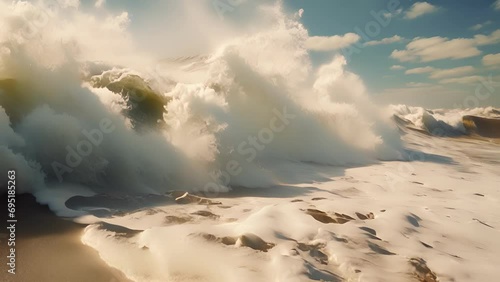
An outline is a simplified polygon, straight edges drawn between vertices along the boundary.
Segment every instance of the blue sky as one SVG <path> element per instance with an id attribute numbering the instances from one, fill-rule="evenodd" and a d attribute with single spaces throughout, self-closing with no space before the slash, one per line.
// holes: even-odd
<path id="1" fill-rule="evenodd" d="M 493 93 L 494 99 L 483 100 L 480 105 L 492 105 L 500 107 L 500 0 L 446 0 L 436 1 L 382 0 L 283 0 L 284 6 L 291 13 L 304 9 L 301 20 L 310 33 L 310 53 L 315 65 L 330 61 L 336 54 L 353 54 L 348 57 L 348 68 L 360 76 L 371 93 L 397 100 L 407 94 L 412 97 L 433 95 L 438 100 L 446 96 L 448 107 L 450 99 L 461 102 L 469 95 L 474 94 L 477 85 L 489 77 L 498 90 Z M 131 30 L 143 37 L 146 32 L 142 24 L 159 18 L 149 15 L 156 10 L 161 10 L 164 17 L 174 17 L 182 12 L 183 8 L 174 1 L 131 1 L 107 0 L 104 4 L 110 10 L 128 10 L 132 21 Z M 237 23 L 244 16 L 249 17 L 244 3 L 237 6 L 228 14 L 229 20 Z M 207 0 L 206 3 L 232 3 L 228 0 Z M 417 101 L 416 97 L 410 101 Z"/>
<path id="2" fill-rule="evenodd" d="M 461 92 L 460 97 L 474 92 L 480 78 L 491 75 L 498 85 L 500 70 L 500 34 L 491 34 L 500 29 L 500 1 L 478 0 L 407 1 L 393 1 L 397 9 L 386 26 L 380 26 L 380 32 L 373 36 L 364 36 L 356 43 L 363 44 L 369 41 L 379 41 L 385 38 L 394 38 L 392 43 L 367 46 L 357 44 L 359 52 L 354 53 L 349 60 L 348 67 L 361 76 L 371 91 L 375 93 L 384 93 L 388 89 L 407 90 L 413 93 L 428 91 L 439 91 L 451 94 Z M 302 21 L 309 31 L 310 36 L 328 36 L 364 32 L 368 24 L 375 20 L 373 12 L 378 15 L 388 10 L 388 0 L 365 1 L 361 0 L 318 0 L 314 1 L 292 0 L 285 2 L 291 10 L 304 9 Z M 422 54 L 429 53 L 429 57 L 423 58 L 418 56 L 409 60 L 403 57 L 399 59 L 391 55 L 396 50 L 405 50 L 407 45 L 418 37 L 423 38 L 441 37 L 450 40 L 458 38 L 472 38 L 479 34 L 489 35 L 491 43 L 478 45 L 464 40 L 457 40 L 451 44 L 446 44 L 446 39 L 433 50 L 426 48 L 420 50 Z M 460 50 L 461 55 L 449 58 L 439 54 L 432 56 L 432 52 L 447 52 L 447 48 Z M 332 51 L 311 52 L 316 61 L 322 61 L 331 56 Z M 493 95 L 500 96 L 499 90 Z M 456 71 L 445 71 L 453 68 Z M 491 101 L 492 106 L 497 101 Z"/>
<path id="3" fill-rule="evenodd" d="M 421 15 L 410 19 L 406 15 L 418 1 L 402 1 L 398 7 L 398 15 L 394 15 L 387 26 L 379 28 L 381 32 L 369 40 L 380 40 L 397 36 L 402 37 L 399 41 L 388 44 L 383 44 L 372 46 L 362 46 L 359 53 L 354 53 L 349 62 L 349 68 L 362 77 L 369 89 L 375 92 L 382 92 L 388 88 L 406 88 L 410 86 L 419 86 L 424 91 L 434 85 L 442 87 L 444 91 L 454 89 L 458 91 L 471 90 L 477 82 L 465 83 L 469 80 L 474 82 L 474 77 L 487 76 L 491 75 L 498 79 L 499 72 L 498 65 L 491 65 L 485 66 L 482 61 L 485 55 L 500 53 L 500 40 L 492 41 L 496 43 L 476 47 L 481 53 L 477 55 L 468 55 L 464 53 L 465 58 L 444 58 L 424 62 L 420 58 L 410 61 L 401 61 L 390 56 L 394 50 L 404 50 L 407 44 L 417 37 L 426 38 L 439 36 L 451 39 L 458 38 L 472 38 L 478 34 L 490 35 L 500 28 L 500 10 L 495 9 L 495 1 L 487 0 L 462 0 L 430 1 L 426 2 L 434 7 Z M 290 9 L 304 9 L 302 20 L 312 36 L 342 35 L 351 32 L 364 31 L 368 23 L 374 21 L 373 10 L 376 14 L 388 9 L 388 1 L 373 1 L 353 0 L 349 1 L 335 0 L 318 0 L 314 1 L 293 0 L 285 2 Z M 442 79 L 436 79 L 430 78 L 434 72 L 427 72 L 418 74 L 405 74 L 408 70 L 425 67 L 429 70 L 435 68 L 434 75 Z M 312 56 L 320 62 L 330 55 L 329 52 L 312 52 Z M 443 70 L 461 67 L 454 76 L 451 72 L 436 74 L 437 69 Z M 391 66 L 397 65 L 405 68 L 391 70 Z M 366 43 L 366 39 L 361 38 L 360 42 Z"/>

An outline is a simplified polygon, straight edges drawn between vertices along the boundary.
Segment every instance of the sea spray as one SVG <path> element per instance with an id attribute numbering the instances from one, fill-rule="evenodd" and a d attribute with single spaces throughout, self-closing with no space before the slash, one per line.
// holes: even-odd
<path id="1" fill-rule="evenodd" d="M 2 33 L 1 41 L 17 47 L 1 53 L 2 79 L 0 94 L 0 105 L 3 112 L 1 126 L 6 127 L 7 137 L 1 140 L 2 167 L 13 167 L 23 172 L 26 185 L 23 192 L 31 192 L 60 211 L 66 210 L 56 201 L 66 201 L 71 193 L 142 194 L 162 194 L 171 190 L 203 191 L 208 183 L 217 183 L 216 193 L 227 191 L 233 187 L 270 187 L 282 182 L 274 172 L 288 163 L 303 162 L 343 166 L 368 164 L 383 159 L 394 159 L 401 148 L 398 133 L 382 111 L 375 107 L 360 78 L 345 69 L 345 58 L 336 55 L 329 64 L 314 69 L 305 45 L 309 34 L 297 17 L 285 15 L 280 4 L 259 7 L 256 12 L 267 26 L 255 29 L 250 33 L 224 41 L 208 55 L 168 61 L 165 68 L 153 75 L 147 72 L 152 56 L 135 51 L 128 32 L 126 14 L 108 15 L 109 26 L 95 27 L 95 16 L 73 7 L 53 12 L 45 27 L 38 30 L 38 35 L 22 39 Z M 85 136 L 82 132 L 92 132 L 99 129 L 101 120 L 109 120 L 114 129 L 97 145 L 80 156 L 81 160 L 69 171 L 54 170 L 53 163 L 65 164 L 68 151 L 64 148 L 77 148 Z M 257 146 L 251 160 L 238 149 L 239 145 L 264 131 L 275 117 L 275 112 L 284 110 L 293 117 L 283 130 L 265 138 L 265 146 Z M 2 18 L 11 34 L 18 34 L 27 14 L 45 7 L 26 3 L 9 6 L 1 2 L 5 9 L 15 9 L 16 13 Z M 143 100 L 133 101 L 130 94 L 137 90 L 146 91 L 149 97 L 164 104 L 150 122 L 161 126 L 143 127 L 140 113 L 151 115 Z M 121 54 L 130 54 L 129 60 L 113 54 L 102 41 L 104 37 L 122 44 Z M 228 180 L 217 177 L 233 162 L 240 164 L 239 173 Z M 60 34 L 50 33 L 51 27 L 64 26 Z M 91 28 L 97 39 L 92 41 L 86 35 Z M 66 26 L 69 17 L 75 26 Z M 69 28 L 77 28 L 79 32 L 71 33 Z"/>

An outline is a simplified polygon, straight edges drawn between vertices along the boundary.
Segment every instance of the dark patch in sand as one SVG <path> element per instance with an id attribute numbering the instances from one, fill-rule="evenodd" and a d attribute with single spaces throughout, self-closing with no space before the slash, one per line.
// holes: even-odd
<path id="1" fill-rule="evenodd" d="M 165 223 L 170 224 L 182 224 L 188 222 L 192 220 L 192 217 L 188 216 L 165 216 Z"/>
<path id="2" fill-rule="evenodd" d="M 321 197 L 318 197 L 310 199 L 313 201 L 325 200 L 328 198 Z"/>
<path id="3" fill-rule="evenodd" d="M 329 260 L 329 258 L 327 254 L 326 255 L 323 249 L 326 246 L 323 244 L 312 244 L 298 243 L 298 249 L 305 252 L 309 252 L 309 255 L 317 261 L 322 264 L 327 265 Z"/>
<path id="4" fill-rule="evenodd" d="M 478 222 L 483 225 L 493 229 L 495 229 L 494 227 L 476 218 L 474 218 L 472 219 Z"/>
<path id="5" fill-rule="evenodd" d="M 207 198 L 204 198 L 190 194 L 187 192 L 182 192 L 174 191 L 169 194 L 169 196 L 175 198 L 175 202 L 179 204 L 189 204 L 210 205 L 221 205 L 222 203 L 218 201 L 214 201 Z"/>
<path id="6" fill-rule="evenodd" d="M 241 246 L 248 247 L 255 250 L 266 252 L 270 249 L 276 245 L 273 243 L 269 243 L 265 241 L 258 236 L 254 234 L 250 233 L 246 233 L 238 237 L 232 237 L 228 236 L 224 237 L 218 237 L 212 234 L 204 233 L 193 233 L 188 236 L 202 238 L 210 242 L 215 242 L 230 246 L 235 244 L 239 241 Z"/>
<path id="7" fill-rule="evenodd" d="M 414 267 L 414 271 L 413 273 L 416 279 L 421 282 L 434 282 L 438 281 L 437 278 L 436 274 L 432 271 L 431 271 L 427 265 L 425 260 L 421 258 L 410 258 L 409 263 Z"/>
<path id="8" fill-rule="evenodd" d="M 377 235 L 376 230 L 373 229 L 368 227 L 360 227 L 358 228 L 369 233 L 372 235 L 376 236 Z"/>
<path id="9" fill-rule="evenodd" d="M 407 215 L 406 218 L 409 223 L 415 227 L 420 227 L 420 224 L 421 218 L 416 215 L 412 213 L 409 214 L 411 215 Z"/>
<path id="10" fill-rule="evenodd" d="M 394 253 L 389 251 L 383 247 L 374 243 L 370 242 L 368 242 L 368 245 L 371 250 L 379 254 L 384 255 L 397 255 Z"/>
<path id="11" fill-rule="evenodd" d="M 428 248 L 432 249 L 433 247 L 432 246 L 421 241 L 420 242 L 421 244 L 427 248 Z"/>
<path id="12" fill-rule="evenodd" d="M 308 209 L 307 208 L 306 213 L 310 215 L 315 219 L 323 223 L 328 223 L 343 224 L 352 220 L 354 220 L 354 218 L 344 214 L 334 213 L 335 218 L 328 215 L 328 214 L 322 211 L 314 209 Z"/>
<path id="13" fill-rule="evenodd" d="M 197 211 L 190 214 L 195 215 L 196 215 L 209 218 L 212 219 L 216 219 L 220 218 L 220 216 L 213 213 L 209 211 L 203 210 L 199 210 L 201 211 Z"/>
<path id="14" fill-rule="evenodd" d="M 130 238 L 142 232 L 141 230 L 135 230 L 131 229 L 118 225 L 103 222 L 98 224 L 98 229 L 101 230 L 105 230 L 113 232 L 115 232 L 115 236 L 119 237 Z"/>
<path id="15" fill-rule="evenodd" d="M 266 242 L 262 239 L 256 235 L 251 233 L 247 233 L 245 234 L 244 234 L 239 237 L 239 241 L 240 241 L 242 246 L 244 246 L 257 250 L 265 252 L 274 247 L 275 245 L 274 243 L 270 243 Z"/>
<path id="16" fill-rule="evenodd" d="M 356 216 L 361 220 L 365 220 L 374 219 L 374 214 L 370 212 L 371 213 L 366 214 L 362 214 L 358 212 L 356 212 Z"/>

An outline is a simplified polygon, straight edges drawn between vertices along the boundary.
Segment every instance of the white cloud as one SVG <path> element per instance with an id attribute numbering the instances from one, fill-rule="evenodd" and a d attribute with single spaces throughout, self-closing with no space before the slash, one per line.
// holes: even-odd
<path id="1" fill-rule="evenodd" d="M 483 65 L 487 66 L 491 66 L 500 65 L 500 53 L 496 53 L 498 54 L 490 54 L 483 57 L 482 61 Z"/>
<path id="2" fill-rule="evenodd" d="M 418 2 L 414 4 L 413 4 L 405 16 L 406 19 L 414 19 L 423 15 L 435 12 L 439 9 L 435 6 L 426 2 Z"/>
<path id="3" fill-rule="evenodd" d="M 415 38 L 408 44 L 404 50 L 394 50 L 390 57 L 403 62 L 412 61 L 419 61 L 426 62 L 444 59 L 458 59 L 476 56 L 481 54 L 481 52 L 477 47 L 479 46 L 500 43 L 500 29 L 488 35 L 477 34 L 472 38 L 462 38 L 450 39 L 438 36 L 429 38 Z"/>
<path id="4" fill-rule="evenodd" d="M 391 57 L 403 62 L 421 60 L 419 61 L 427 62 L 442 59 L 448 59 L 446 58 L 457 59 L 471 57 L 479 55 L 481 52 L 476 47 L 473 41 L 468 39 L 456 39 L 448 40 L 448 38 L 438 37 L 433 37 L 431 38 L 416 38 L 406 46 L 406 50 L 394 50 L 391 55 Z"/>
<path id="5" fill-rule="evenodd" d="M 405 67 L 400 65 L 394 65 L 389 68 L 392 70 L 400 70 L 405 69 Z"/>
<path id="6" fill-rule="evenodd" d="M 483 23 L 477 24 L 475 25 L 470 27 L 469 29 L 475 31 L 476 31 L 484 27 L 493 23 L 492 21 L 488 21 Z"/>
<path id="7" fill-rule="evenodd" d="M 489 36 L 481 34 L 475 35 L 473 39 L 475 43 L 479 46 L 486 45 L 495 44 L 500 42 L 500 29 L 498 29 L 489 35 Z"/>
<path id="8" fill-rule="evenodd" d="M 458 67 L 450 69 L 439 69 L 435 70 L 431 73 L 430 78 L 437 79 L 453 77 L 469 74 L 475 71 L 475 68 L 471 66 L 464 66 L 462 67 Z"/>
<path id="9" fill-rule="evenodd" d="M 475 71 L 475 68 L 471 66 L 467 66 L 459 67 L 448 69 L 440 69 L 428 66 L 426 67 L 421 67 L 407 70 L 404 74 L 417 74 L 430 73 L 429 77 L 433 79 L 439 79 L 460 76 L 468 74 L 469 74 Z"/>
<path id="10" fill-rule="evenodd" d="M 340 49 L 345 48 L 359 41 L 360 40 L 360 36 L 354 33 L 348 33 L 341 36 L 337 35 L 331 36 L 317 36 L 309 37 L 306 43 L 306 45 L 309 50 L 320 51 L 331 51 Z"/>
<path id="11" fill-rule="evenodd" d="M 474 84 L 479 82 L 484 78 L 480 76 L 468 76 L 466 77 L 453 78 L 445 79 L 440 81 L 441 84 Z"/>
<path id="12" fill-rule="evenodd" d="M 388 12 L 383 14 L 386 19 L 387 19 L 397 16 L 401 14 L 403 10 L 401 7 L 400 9 L 398 9 L 392 13 L 390 13 Z"/>
<path id="13" fill-rule="evenodd" d="M 373 46 L 378 45 L 395 43 L 404 40 L 404 38 L 400 36 L 396 35 L 393 36 L 388 38 L 384 38 L 380 40 L 377 41 L 377 40 L 367 42 L 363 45 L 368 46 Z"/>
<path id="14" fill-rule="evenodd" d="M 490 75 L 488 76 L 470 76 L 455 78 L 444 79 L 435 83 L 408 82 L 404 87 L 390 88 L 382 90 L 377 96 L 379 101 L 383 103 L 394 104 L 403 104 L 411 106 L 417 106 L 427 108 L 456 108 L 460 102 L 466 106 L 468 100 L 475 90 L 478 85 L 483 85 L 490 89 L 500 87 L 500 75 L 494 76 Z M 493 95 L 486 99 L 479 99 L 477 106 L 484 107 L 500 107 L 500 95 Z"/>
<path id="15" fill-rule="evenodd" d="M 470 30 L 476 31 L 482 28 L 483 26 L 483 24 L 477 24 L 469 28 L 472 29 Z"/>
<path id="16" fill-rule="evenodd" d="M 493 5 L 495 10 L 500 10 L 500 0 L 497 0 Z"/>
<path id="17" fill-rule="evenodd" d="M 428 83 L 414 82 L 410 82 L 406 84 L 406 86 L 411 87 L 427 87 L 432 85 Z"/>
<path id="18" fill-rule="evenodd" d="M 405 74 L 418 74 L 429 73 L 435 70 L 435 68 L 428 66 L 426 67 L 422 67 L 410 69 L 405 72 Z"/>

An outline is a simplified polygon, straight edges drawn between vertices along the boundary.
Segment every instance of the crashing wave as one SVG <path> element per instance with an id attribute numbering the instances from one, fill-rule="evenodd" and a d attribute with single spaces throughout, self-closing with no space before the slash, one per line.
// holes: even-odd
<path id="1" fill-rule="evenodd" d="M 464 126 L 469 134 L 473 134 L 489 138 L 500 138 L 500 118 L 487 118 L 476 116 L 463 116 L 463 122 Z"/>
<path id="2" fill-rule="evenodd" d="M 114 93 L 122 96 L 124 105 L 123 114 L 130 119 L 134 128 L 138 128 L 146 126 L 156 128 L 164 125 L 163 116 L 166 112 L 165 107 L 170 99 L 162 95 L 158 90 L 154 90 L 148 82 L 138 74 L 126 69 L 113 68 L 105 71 L 100 74 L 91 76 L 88 80 L 91 87 L 96 88 L 106 88 Z"/>
<path id="3" fill-rule="evenodd" d="M 124 30 L 121 26 L 100 30 L 93 25 L 81 26 L 82 32 L 65 34 L 73 47 L 52 54 L 57 60 L 48 60 L 43 51 L 31 49 L 35 45 L 45 50 L 60 48 L 61 39 L 48 36 L 37 36 L 25 41 L 13 40 L 11 35 L 0 39 L 16 47 L 0 53 L 1 84 L 0 91 L 0 126 L 8 131 L 8 138 L 0 138 L 0 169 L 22 169 L 26 184 L 23 192 L 31 192 L 42 202 L 50 202 L 53 208 L 65 209 L 59 203 L 76 195 L 89 196 L 97 194 L 162 194 L 170 190 L 184 190 L 215 193 L 227 191 L 232 187 L 267 187 L 286 182 L 294 172 L 291 163 L 300 162 L 347 166 L 372 163 L 382 159 L 396 159 L 401 148 L 400 136 L 384 111 L 373 104 L 360 78 L 345 69 L 346 60 L 338 55 L 329 63 L 314 70 L 306 47 L 307 31 L 295 18 L 284 15 L 278 6 L 260 11 L 272 27 L 226 42 L 208 56 L 185 57 L 177 60 L 165 60 L 148 72 L 148 66 L 123 63 L 94 63 L 96 47 L 87 55 L 85 45 L 78 36 L 90 27 L 97 37 L 108 37 L 115 33 L 123 37 Z M 16 5 L 16 20 L 26 20 L 22 13 L 30 14 L 35 9 L 32 3 Z M 50 25 L 64 26 L 65 17 L 54 14 Z M 19 33 L 18 25 L 5 24 L 11 34 Z M 141 101 L 133 100 L 134 96 L 144 97 Z M 147 65 L 152 61 L 144 58 L 143 63 Z M 289 167 L 290 171 L 283 172 L 282 167 Z M 50 30 L 40 29 L 43 35 Z"/>
<path id="4" fill-rule="evenodd" d="M 495 137 L 499 129 L 497 120 L 500 119 L 500 110 L 492 107 L 467 109 L 453 109 L 449 110 L 441 109 L 430 110 L 419 107 L 412 107 L 404 105 L 393 105 L 392 109 L 397 122 L 401 125 L 405 127 L 418 130 L 434 136 L 440 136 L 455 137 L 467 135 L 476 135 L 486 137 Z M 478 126 L 485 129 L 478 130 L 475 125 L 476 121 Z"/>

